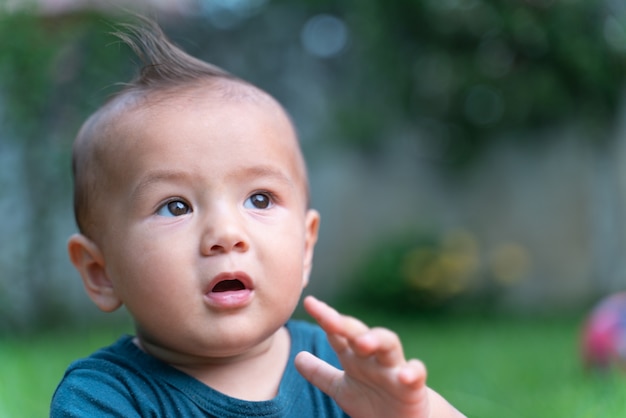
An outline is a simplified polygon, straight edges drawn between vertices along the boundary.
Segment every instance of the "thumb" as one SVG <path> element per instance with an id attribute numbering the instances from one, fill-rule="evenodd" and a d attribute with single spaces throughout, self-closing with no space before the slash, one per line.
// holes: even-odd
<path id="1" fill-rule="evenodd" d="M 299 373 L 308 381 L 335 400 L 338 393 L 341 380 L 345 373 L 322 360 L 307 352 L 299 352 L 295 359 L 295 366 Z"/>

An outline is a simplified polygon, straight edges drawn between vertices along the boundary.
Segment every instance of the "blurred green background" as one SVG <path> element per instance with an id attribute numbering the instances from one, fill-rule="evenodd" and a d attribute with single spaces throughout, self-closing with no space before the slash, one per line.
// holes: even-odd
<path id="1" fill-rule="evenodd" d="M 620 0 L 358 0 L 191 0 L 175 2 L 0 1 L 0 213 L 0 416 L 45 416 L 52 391 L 70 361 L 114 340 L 119 333 L 133 331 L 125 314 L 103 315 L 88 301 L 65 253 L 65 241 L 73 231 L 69 147 L 83 120 L 136 71 L 136 59 L 110 35 L 116 22 L 128 21 L 131 9 L 155 17 L 174 41 L 190 53 L 220 66 L 274 94 L 294 117 L 309 166 L 313 204 L 322 214 L 321 235 L 309 291 L 370 322 L 397 330 L 405 342 L 408 355 L 423 358 L 430 368 L 431 384 L 471 417 L 584 417 L 617 416 L 626 412 L 623 376 L 586 374 L 579 359 L 579 329 L 590 307 L 603 296 L 622 290 L 626 281 L 626 106 L 626 5 Z"/>

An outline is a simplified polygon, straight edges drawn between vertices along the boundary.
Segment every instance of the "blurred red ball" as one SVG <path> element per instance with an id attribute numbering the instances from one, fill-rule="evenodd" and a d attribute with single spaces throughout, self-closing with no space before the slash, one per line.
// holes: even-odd
<path id="1" fill-rule="evenodd" d="M 626 292 L 620 292 L 607 297 L 599 302 L 588 315 L 583 328 L 582 343 L 582 354 L 584 363 L 587 368 L 597 370 L 608 370 L 614 368 L 622 368 L 626 370 Z"/>

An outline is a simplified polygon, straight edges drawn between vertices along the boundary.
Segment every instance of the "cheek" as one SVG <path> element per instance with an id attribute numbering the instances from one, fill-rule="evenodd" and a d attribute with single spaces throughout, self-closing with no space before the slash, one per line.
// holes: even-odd
<path id="1" fill-rule="evenodd" d="M 122 261 L 116 264 L 112 273 L 117 279 L 116 284 L 126 297 L 143 297 L 147 295 L 152 298 L 168 292 L 176 291 L 178 284 L 176 278 L 186 276 L 183 269 L 191 262 L 185 259 L 186 250 L 174 242 L 152 237 L 147 239 L 127 239 L 124 245 L 118 246 L 116 257 Z"/>
<path id="2" fill-rule="evenodd" d="M 302 276 L 304 257 L 304 250 L 305 244 L 304 235 L 302 228 L 292 227 L 286 227 L 267 236 L 266 241 L 262 246 L 265 262 L 271 265 L 282 273 L 283 280 L 288 280 L 297 285 Z"/>

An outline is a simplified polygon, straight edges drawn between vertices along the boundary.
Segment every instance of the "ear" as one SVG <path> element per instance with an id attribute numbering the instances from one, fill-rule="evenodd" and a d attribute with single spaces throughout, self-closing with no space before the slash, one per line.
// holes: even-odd
<path id="1" fill-rule="evenodd" d="M 80 274 L 86 291 L 93 302 L 104 312 L 112 312 L 121 306 L 122 302 L 116 294 L 112 283 L 108 277 L 106 271 L 104 258 L 99 248 L 95 243 L 85 236 L 81 234 L 73 234 L 68 241 L 68 251 L 71 262 Z"/>
<path id="2" fill-rule="evenodd" d="M 306 287 L 309 281 L 309 277 L 311 272 L 313 259 L 314 249 L 318 236 L 320 217 L 319 213 L 316 210 L 310 209 L 307 212 L 305 219 L 305 243 L 303 265 L 303 287 Z"/>

